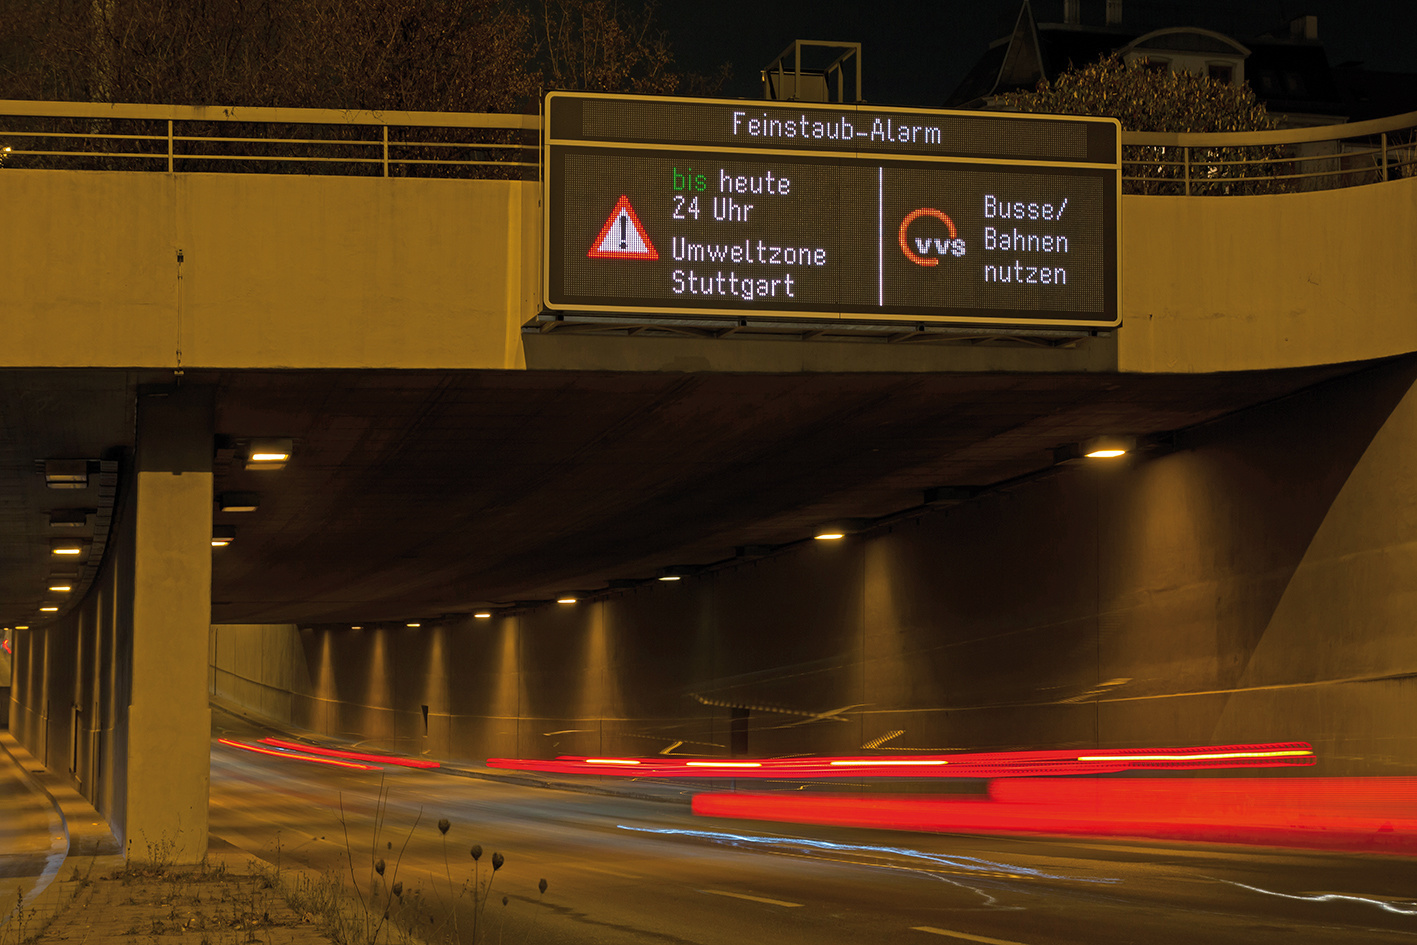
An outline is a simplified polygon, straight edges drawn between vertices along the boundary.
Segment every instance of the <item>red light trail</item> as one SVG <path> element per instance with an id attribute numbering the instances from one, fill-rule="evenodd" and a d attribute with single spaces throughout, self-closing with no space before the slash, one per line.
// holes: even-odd
<path id="1" fill-rule="evenodd" d="M 297 760 L 358 770 L 380 770 L 377 766 L 339 760 L 332 758 L 301 754 L 287 750 L 271 748 L 264 748 L 257 745 L 246 744 L 225 738 L 219 738 L 218 743 L 231 747 L 251 752 L 292 760 Z"/>
<path id="2" fill-rule="evenodd" d="M 1107 750 L 1059 750 L 949 754 L 718 760 L 698 758 L 615 758 L 564 756 L 551 760 L 490 758 L 488 767 L 549 773 L 651 778 L 859 779 L 864 778 L 1008 778 L 1053 775 L 1092 775 L 1141 770 L 1178 770 L 1307 766 L 1316 763 L 1312 746 L 1304 741 L 1262 744 Z"/>
<path id="3" fill-rule="evenodd" d="M 349 760 L 370 762 L 380 765 L 391 765 L 422 769 L 431 769 L 440 767 L 440 762 L 417 759 L 410 759 L 385 755 L 324 748 L 287 741 L 271 737 L 259 739 L 263 744 L 299 752 Z"/>
<path id="4" fill-rule="evenodd" d="M 864 795 L 699 794 L 691 801 L 696 815 L 912 831 L 1123 837 L 1293 847 L 1351 852 L 1417 855 L 1417 778 L 1080 779 L 1064 778 L 1010 779 L 990 782 L 988 798 L 955 798 Z"/>

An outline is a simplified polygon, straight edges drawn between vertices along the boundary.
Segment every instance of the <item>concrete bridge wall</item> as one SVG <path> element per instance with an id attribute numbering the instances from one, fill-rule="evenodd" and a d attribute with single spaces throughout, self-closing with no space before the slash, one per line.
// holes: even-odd
<path id="1" fill-rule="evenodd" d="M 0 174 L 0 295 L 6 331 L 0 366 L 455 368 L 525 368 L 529 354 L 519 329 L 539 308 L 539 185 L 521 182 L 238 175 L 3 170 Z M 1037 369 L 1193 372 L 1345 362 L 1417 350 L 1417 320 L 1410 318 L 1417 278 L 1417 178 L 1336 191 L 1232 198 L 1125 197 L 1123 210 L 1124 324 L 1100 358 L 1059 351 L 981 363 L 978 353 L 919 354 L 921 346 L 901 346 L 888 356 L 862 345 L 732 341 L 558 338 L 543 363 L 624 370 L 865 370 Z"/>

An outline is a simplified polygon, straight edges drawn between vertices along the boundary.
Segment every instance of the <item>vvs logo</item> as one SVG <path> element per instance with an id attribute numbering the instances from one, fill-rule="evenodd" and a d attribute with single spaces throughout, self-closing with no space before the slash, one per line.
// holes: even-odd
<path id="1" fill-rule="evenodd" d="M 932 208 L 922 208 L 911 211 L 903 220 L 898 230 L 898 240 L 901 251 L 911 263 L 924 267 L 934 267 L 939 265 L 939 258 L 948 255 L 960 257 L 966 254 L 966 241 L 958 236 L 956 226 L 947 214 Z M 909 232 L 913 224 L 922 217 L 929 217 L 942 222 L 948 230 L 949 238 L 944 240 L 938 236 L 920 235 L 911 236 Z"/>

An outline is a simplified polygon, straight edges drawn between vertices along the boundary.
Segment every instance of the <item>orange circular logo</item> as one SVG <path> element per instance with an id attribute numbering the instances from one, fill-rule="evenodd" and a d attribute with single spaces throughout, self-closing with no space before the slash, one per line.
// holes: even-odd
<path id="1" fill-rule="evenodd" d="M 949 216 L 939 210 L 931 208 L 922 208 L 911 211 L 903 220 L 898 231 L 898 242 L 901 250 L 910 261 L 917 265 L 925 267 L 933 267 L 939 265 L 939 259 L 919 255 L 910 248 L 907 238 L 907 230 L 914 221 L 923 216 L 929 216 L 943 221 L 948 229 L 951 241 L 956 240 L 958 236 L 955 225 Z"/>

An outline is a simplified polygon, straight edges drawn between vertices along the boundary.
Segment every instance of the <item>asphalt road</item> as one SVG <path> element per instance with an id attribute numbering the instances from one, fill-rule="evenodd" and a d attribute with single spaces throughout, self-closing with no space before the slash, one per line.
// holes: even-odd
<path id="1" fill-rule="evenodd" d="M 985 942 L 1054 945 L 1106 943 L 1331 943 L 1417 941 L 1417 864 L 1411 860 L 1174 844 L 1020 839 L 867 831 L 694 818 L 685 804 L 566 791 L 425 771 L 347 771 L 251 754 L 213 743 L 211 834 L 275 863 L 337 875 L 388 901 L 391 919 L 411 919 L 433 941 L 456 922 L 465 942 L 473 919 L 470 880 L 487 881 L 493 851 L 506 856 L 479 919 L 486 941 L 578 943 L 738 943 Z M 476 843 L 485 851 L 476 867 L 469 851 Z M 403 898 L 388 898 L 393 881 L 401 883 Z M 375 859 L 386 861 L 382 878 L 371 869 Z"/>

